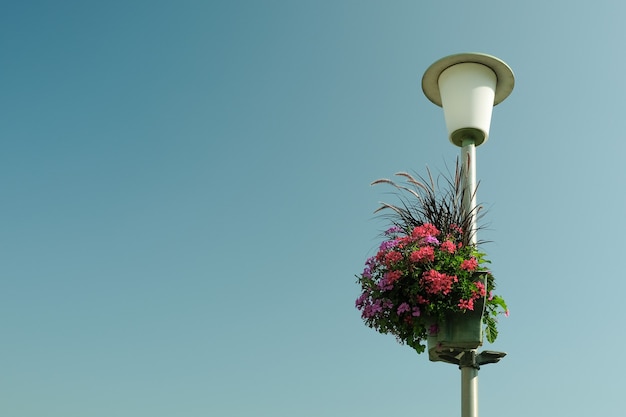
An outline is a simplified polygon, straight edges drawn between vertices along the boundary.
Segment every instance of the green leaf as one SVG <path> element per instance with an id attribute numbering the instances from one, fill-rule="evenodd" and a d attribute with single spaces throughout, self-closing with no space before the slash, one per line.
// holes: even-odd
<path id="1" fill-rule="evenodd" d="M 493 343 L 496 339 L 498 335 L 498 332 L 496 326 L 496 321 L 493 317 L 487 316 L 485 316 L 484 320 L 486 323 L 486 327 L 485 332 L 487 340 L 491 343 Z"/>

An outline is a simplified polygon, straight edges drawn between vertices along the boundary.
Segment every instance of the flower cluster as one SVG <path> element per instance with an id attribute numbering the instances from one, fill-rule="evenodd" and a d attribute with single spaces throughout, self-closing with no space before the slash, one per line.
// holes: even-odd
<path id="1" fill-rule="evenodd" d="M 496 336 L 495 317 L 500 312 L 506 312 L 506 305 L 501 297 L 493 295 L 494 278 L 484 265 L 488 262 L 474 244 L 463 244 L 463 230 L 455 224 L 450 225 L 446 231 L 441 231 L 431 223 L 424 223 L 411 229 L 394 226 L 385 232 L 385 238 L 375 256 L 368 259 L 364 270 L 358 278 L 362 291 L 355 304 L 366 324 L 380 332 L 394 334 L 399 341 L 407 344 L 421 354 L 425 348 L 422 342 L 435 330 L 436 323 L 450 313 L 485 308 L 484 320 L 487 339 L 492 343 Z"/>

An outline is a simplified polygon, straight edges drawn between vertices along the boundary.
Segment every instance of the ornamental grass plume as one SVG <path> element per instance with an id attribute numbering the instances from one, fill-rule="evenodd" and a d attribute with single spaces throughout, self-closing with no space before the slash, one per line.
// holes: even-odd
<path id="1" fill-rule="evenodd" d="M 396 174 L 406 180 L 406 186 L 386 179 L 376 181 L 372 184 L 390 184 L 399 191 L 400 205 L 382 204 L 376 212 L 385 211 L 385 215 L 391 222 L 391 226 L 384 234 L 384 238 L 375 256 L 367 259 L 363 272 L 357 276 L 362 291 L 355 303 L 366 325 L 382 333 L 391 333 L 401 343 L 406 343 L 420 353 L 425 350 L 424 341 L 450 313 L 463 313 L 469 310 L 484 309 L 483 320 L 487 340 L 492 343 L 497 337 L 496 317 L 501 313 L 509 313 L 502 297 L 493 294 L 495 287 L 494 277 L 486 266 L 489 262 L 472 239 L 475 232 L 472 228 L 472 216 L 482 218 L 481 206 L 469 212 L 463 209 L 464 191 L 461 181 L 461 170 L 457 161 L 454 178 L 446 180 L 444 189 L 439 188 L 428 170 L 428 181 L 405 173 Z"/>

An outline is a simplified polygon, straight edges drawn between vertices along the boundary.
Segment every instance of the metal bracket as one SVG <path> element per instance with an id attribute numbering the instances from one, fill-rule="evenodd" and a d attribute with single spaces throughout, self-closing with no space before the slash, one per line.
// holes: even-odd
<path id="1" fill-rule="evenodd" d="M 459 369 L 466 367 L 471 367 L 476 369 L 480 369 L 480 366 L 492 363 L 498 363 L 506 354 L 505 352 L 489 351 L 484 351 L 477 354 L 475 350 L 464 351 L 460 357 L 442 357 L 447 362 L 459 365 Z"/>
<path id="2" fill-rule="evenodd" d="M 477 361 L 478 365 L 481 365 L 499 362 L 505 355 L 506 357 L 506 352 L 488 351 L 483 351 L 477 355 Z"/>

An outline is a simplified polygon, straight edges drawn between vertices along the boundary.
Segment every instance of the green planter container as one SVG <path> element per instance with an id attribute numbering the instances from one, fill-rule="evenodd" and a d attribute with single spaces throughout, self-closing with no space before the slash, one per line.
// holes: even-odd
<path id="1" fill-rule="evenodd" d="M 429 336 L 427 340 L 427 347 L 430 361 L 441 361 L 450 362 L 450 357 L 455 357 L 462 352 L 477 348 L 482 345 L 483 337 L 483 327 L 482 318 L 484 310 L 484 299 L 475 303 L 475 309 L 472 311 L 469 310 L 463 313 L 448 314 L 443 322 L 437 322 L 438 332 Z"/>

